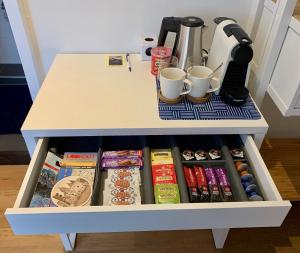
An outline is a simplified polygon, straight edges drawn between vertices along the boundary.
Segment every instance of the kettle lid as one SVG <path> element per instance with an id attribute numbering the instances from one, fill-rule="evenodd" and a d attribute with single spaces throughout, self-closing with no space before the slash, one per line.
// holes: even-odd
<path id="1" fill-rule="evenodd" d="M 204 25 L 204 21 L 201 18 L 192 16 L 190 16 L 182 18 L 181 23 L 183 25 L 189 27 L 199 27 Z"/>

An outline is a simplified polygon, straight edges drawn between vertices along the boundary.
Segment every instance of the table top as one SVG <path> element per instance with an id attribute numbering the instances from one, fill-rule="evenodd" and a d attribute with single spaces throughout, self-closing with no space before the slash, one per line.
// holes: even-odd
<path id="1" fill-rule="evenodd" d="M 247 134 L 266 133 L 268 126 L 264 118 L 257 120 L 164 120 L 159 119 L 155 78 L 150 72 L 150 62 L 142 62 L 138 54 L 130 54 L 132 73 L 128 70 L 127 66 L 111 67 L 105 66 L 105 54 L 58 54 L 55 59 L 45 80 L 22 127 L 23 136 L 25 134 L 35 137 L 60 136 L 115 135 L 151 135 L 192 134 Z"/>

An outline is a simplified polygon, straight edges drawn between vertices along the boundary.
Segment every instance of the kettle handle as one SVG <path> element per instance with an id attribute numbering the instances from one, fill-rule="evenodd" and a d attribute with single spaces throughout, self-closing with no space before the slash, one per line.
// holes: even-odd
<path id="1" fill-rule="evenodd" d="M 167 36 L 168 32 L 172 32 L 176 33 L 176 37 L 172 53 L 172 55 L 175 55 L 179 39 L 180 28 L 181 24 L 181 18 L 175 17 L 164 17 L 162 21 L 161 27 L 159 35 L 158 42 L 157 46 L 164 46 Z"/>

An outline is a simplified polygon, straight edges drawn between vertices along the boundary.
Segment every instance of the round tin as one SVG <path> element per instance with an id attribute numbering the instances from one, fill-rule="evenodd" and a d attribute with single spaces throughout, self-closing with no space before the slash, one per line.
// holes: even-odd
<path id="1" fill-rule="evenodd" d="M 151 50 L 151 73 L 156 76 L 158 73 L 159 68 L 162 63 L 166 63 L 170 62 L 172 54 L 172 49 L 167 47 L 156 47 Z"/>

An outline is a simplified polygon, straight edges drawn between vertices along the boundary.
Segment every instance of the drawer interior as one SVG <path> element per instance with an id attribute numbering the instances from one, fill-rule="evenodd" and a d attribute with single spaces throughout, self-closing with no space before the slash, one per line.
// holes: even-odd
<path id="1" fill-rule="evenodd" d="M 235 167 L 235 163 L 237 159 L 232 158 L 230 151 L 231 148 L 237 148 L 244 149 L 243 144 L 239 136 L 188 136 L 118 136 L 96 137 L 64 137 L 50 138 L 48 144 L 48 150 L 51 148 L 55 150 L 57 154 L 62 155 L 66 152 L 98 152 L 99 161 L 103 151 L 110 150 L 142 149 L 144 163 L 141 171 L 141 194 L 142 204 L 154 204 L 154 194 L 152 181 L 151 160 L 151 149 L 158 149 L 171 148 L 174 161 L 177 179 L 180 193 L 181 203 L 190 203 L 188 192 L 183 170 L 183 166 L 188 166 L 199 165 L 212 168 L 225 167 L 227 170 L 228 178 L 232 189 L 234 201 L 249 201 L 243 188 L 240 177 Z M 208 152 L 212 148 L 221 150 L 222 155 L 220 160 L 190 161 L 184 161 L 181 153 L 185 150 L 204 150 Z M 99 162 L 96 171 L 93 194 L 92 197 L 92 205 L 98 206 L 103 204 L 102 196 L 104 181 L 107 176 L 107 172 L 102 169 Z M 26 201 L 23 201 L 22 207 L 28 207 L 33 194 L 38 177 L 43 163 L 36 168 L 40 168 L 34 172 L 34 176 L 27 187 L 30 187 L 30 194 L 27 194 Z M 240 160 L 248 162 L 247 152 L 245 149 L 245 158 Z M 256 182 L 258 186 L 258 194 L 261 194 L 258 183 Z M 45 159 L 47 151 L 43 154 Z"/>

